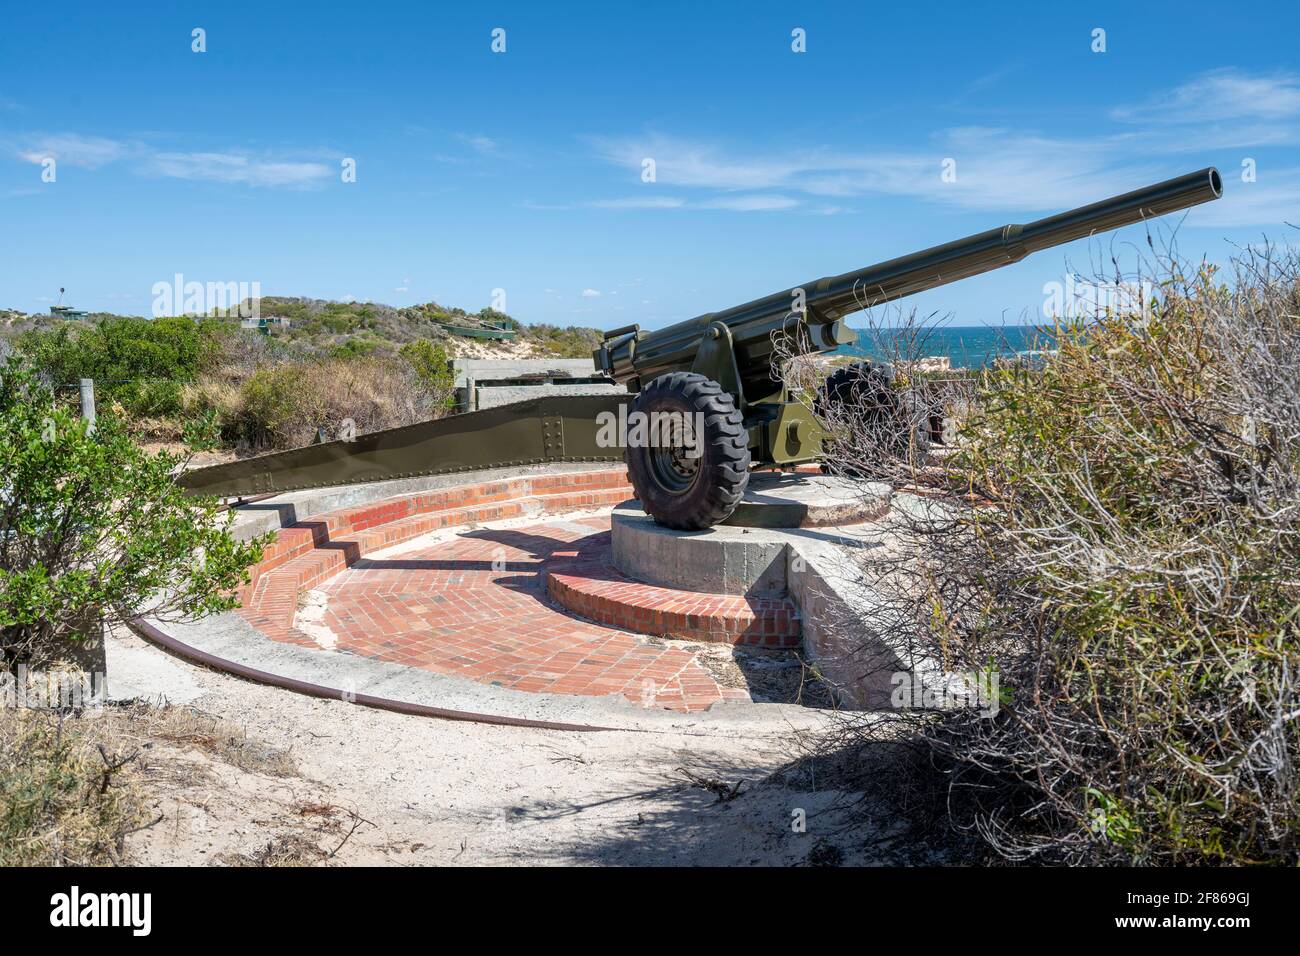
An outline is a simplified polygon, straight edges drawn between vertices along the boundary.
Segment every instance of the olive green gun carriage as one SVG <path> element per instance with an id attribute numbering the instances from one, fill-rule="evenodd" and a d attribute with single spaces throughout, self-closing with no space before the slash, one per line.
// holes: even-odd
<path id="1" fill-rule="evenodd" d="M 651 332 L 634 325 L 608 332 L 594 355 L 596 369 L 628 388 L 628 395 L 552 396 L 247 459 L 183 473 L 177 480 L 193 493 L 234 497 L 379 480 L 561 462 L 624 461 L 641 506 L 661 524 L 678 529 L 702 529 L 725 520 L 739 503 L 753 468 L 790 466 L 821 460 L 828 435 L 807 405 L 793 398 L 773 364 L 776 357 L 832 351 L 855 340 L 843 319 L 853 312 L 1015 263 L 1032 253 L 1220 198 L 1223 186 L 1217 169 L 1208 168 L 1030 223 L 1008 225 L 871 266 L 811 282 Z M 864 363 L 835 373 L 819 400 L 862 402 L 865 389 L 879 389 L 878 371 Z M 665 430 L 652 441 L 635 441 L 608 423 L 629 421 L 633 416 L 701 423 L 697 429 Z M 872 405 L 886 408 L 890 396 L 876 393 Z"/>

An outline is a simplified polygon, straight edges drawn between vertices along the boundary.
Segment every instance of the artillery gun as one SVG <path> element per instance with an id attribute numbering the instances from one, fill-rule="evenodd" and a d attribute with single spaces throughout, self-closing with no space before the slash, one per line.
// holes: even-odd
<path id="1" fill-rule="evenodd" d="M 1032 253 L 1220 198 L 1223 186 L 1217 169 L 1208 168 L 1026 224 L 1007 225 L 885 262 L 811 282 L 651 332 L 632 325 L 608 332 L 594 355 L 596 369 L 627 388 L 629 394 L 547 397 L 185 472 L 178 481 L 194 493 L 233 497 L 379 480 L 561 462 L 626 461 L 632 485 L 644 509 L 663 525 L 684 530 L 702 529 L 725 520 L 740 503 L 753 468 L 790 466 L 821 460 L 829 437 L 807 406 L 794 398 L 773 368 L 773 357 L 832 351 L 855 340 L 842 320 L 853 312 L 1018 262 Z M 868 374 L 851 372 L 827 384 L 820 401 L 864 401 L 863 386 L 880 387 Z M 638 416 L 652 424 L 635 441 L 623 425 Z M 887 409 L 890 397 L 875 393 L 867 403 Z"/>

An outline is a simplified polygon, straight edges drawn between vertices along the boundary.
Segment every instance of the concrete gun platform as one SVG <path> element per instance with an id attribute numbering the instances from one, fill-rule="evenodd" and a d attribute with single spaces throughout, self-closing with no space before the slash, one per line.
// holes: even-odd
<path id="1" fill-rule="evenodd" d="M 754 474 L 741 504 L 725 523 L 697 532 L 683 532 L 660 526 L 633 501 L 617 505 L 612 516 L 612 550 L 614 567 L 632 579 L 656 586 L 729 595 L 780 596 L 789 587 L 787 552 L 794 543 L 824 536 L 811 529 L 858 525 L 883 518 L 889 511 L 891 488 L 883 484 L 851 481 L 827 476 L 796 474 Z"/>
<path id="2" fill-rule="evenodd" d="M 791 473 L 777 472 L 759 472 L 752 475 L 741 503 L 722 525 L 726 527 L 769 528 L 807 528 L 860 523 L 883 517 L 889 509 L 891 489 L 887 484 L 857 481 L 800 471 Z"/>

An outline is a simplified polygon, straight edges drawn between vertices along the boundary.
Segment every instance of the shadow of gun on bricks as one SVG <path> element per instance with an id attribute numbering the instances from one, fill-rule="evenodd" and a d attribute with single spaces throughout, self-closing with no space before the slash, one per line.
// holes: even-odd
<path id="1" fill-rule="evenodd" d="M 511 529 L 477 529 L 464 535 L 464 538 L 489 542 L 498 546 L 511 548 L 538 558 L 545 558 L 557 551 L 574 550 L 581 543 L 602 533 L 592 528 L 591 533 L 585 536 L 577 536 L 558 528 L 554 528 L 554 536 L 528 533 Z"/>
<path id="2" fill-rule="evenodd" d="M 505 573 L 509 572 L 518 573 L 538 572 L 540 565 L 534 562 L 518 561 L 495 562 L 491 560 L 475 559 L 398 558 L 390 559 L 361 558 L 349 566 L 354 570 L 385 570 L 432 571 L 436 570 L 451 571 L 476 571 Z"/>

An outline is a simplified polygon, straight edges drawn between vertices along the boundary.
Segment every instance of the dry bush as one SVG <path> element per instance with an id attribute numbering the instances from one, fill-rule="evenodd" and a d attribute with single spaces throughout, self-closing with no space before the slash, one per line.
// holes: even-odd
<path id="1" fill-rule="evenodd" d="M 216 411 L 226 439 L 252 449 L 297 447 L 312 442 L 322 427 L 330 439 L 338 438 L 349 420 L 354 426 L 356 435 L 425 421 L 442 414 L 447 405 L 448 387 L 435 387 L 402 357 L 374 355 L 359 357 L 328 357 L 263 366 L 241 379 L 242 368 L 230 368 L 203 378 L 187 392 L 187 406 L 192 412 Z"/>
<path id="2" fill-rule="evenodd" d="M 1191 268 L 1164 254 L 1149 268 L 1159 290 L 1148 315 L 1103 315 L 1055 330 L 1057 350 L 1042 368 L 1015 366 L 986 370 L 951 452 L 923 460 L 899 435 L 911 435 L 906 399 L 901 426 L 844 415 L 830 423 L 843 473 L 886 476 L 898 486 L 926 484 L 925 494 L 896 498 L 893 546 L 865 553 L 862 582 L 879 598 L 876 631 L 954 674 L 996 678 L 991 711 L 955 707 L 916 714 L 916 723 L 952 823 L 1006 859 L 1072 863 L 1295 863 L 1300 857 L 1300 806 L 1294 765 L 1300 748 L 1300 619 L 1300 264 L 1292 253 L 1247 251 L 1226 283 L 1209 267 Z M 914 384 L 895 378 L 890 385 L 903 394 Z"/>
<path id="3" fill-rule="evenodd" d="M 251 774 L 290 778 L 298 772 L 292 754 L 249 736 L 244 728 L 189 706 L 137 704 L 53 709 L 7 706 L 0 709 L 0 865 L 115 865 L 131 862 L 128 836 L 163 820 L 156 808 L 159 797 L 176 788 L 207 787 L 206 761 L 191 759 L 197 753 Z M 298 815 L 311 822 L 311 829 L 340 843 L 347 811 L 316 803 L 297 808 Z M 291 833 L 273 855 L 276 861 L 308 863 L 329 855 L 303 840 L 303 854 L 289 855 L 295 839 Z"/>
<path id="4" fill-rule="evenodd" d="M 148 823 L 135 749 L 121 749 L 118 741 L 104 735 L 98 721 L 31 709 L 6 707 L 0 710 L 0 866 L 100 865 L 122 863 L 127 835 Z"/>
<path id="5" fill-rule="evenodd" d="M 219 855 L 218 860 L 226 866 L 256 868 L 301 867 L 317 865 L 329 859 L 329 853 L 323 849 L 312 835 L 291 832 L 274 836 L 264 844 L 247 853 L 228 852 Z"/>

